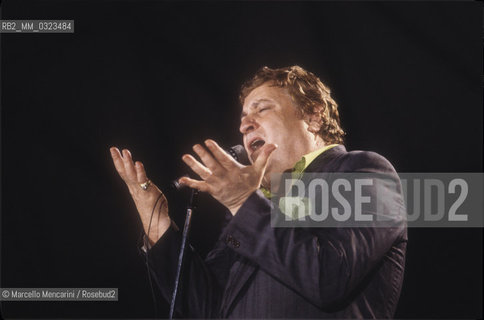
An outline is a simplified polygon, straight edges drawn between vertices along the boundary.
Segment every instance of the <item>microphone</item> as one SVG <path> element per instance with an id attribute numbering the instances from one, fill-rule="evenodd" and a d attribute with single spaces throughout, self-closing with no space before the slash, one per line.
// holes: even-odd
<path id="1" fill-rule="evenodd" d="M 250 161 L 249 160 L 248 155 L 245 149 L 242 145 L 236 145 L 226 150 L 236 161 L 244 165 L 250 165 Z"/>
<path id="2" fill-rule="evenodd" d="M 247 152 L 246 152 L 245 148 L 241 145 L 235 145 L 225 150 L 228 154 L 232 156 L 236 161 L 244 165 L 249 165 L 250 163 Z M 179 177 L 179 178 L 172 181 L 171 186 L 174 189 L 178 191 L 181 190 L 186 186 L 179 183 L 179 179 L 182 177 Z M 185 175 L 183 176 L 187 176 L 189 175 Z"/>

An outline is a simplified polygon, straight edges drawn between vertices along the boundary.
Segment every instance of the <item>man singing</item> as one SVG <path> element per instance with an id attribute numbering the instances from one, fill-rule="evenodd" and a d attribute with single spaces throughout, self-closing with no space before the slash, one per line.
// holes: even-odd
<path id="1" fill-rule="evenodd" d="M 396 174 L 390 163 L 377 153 L 359 151 L 347 152 L 342 144 L 344 132 L 340 126 L 338 107 L 329 90 L 315 75 L 297 66 L 277 69 L 261 68 L 251 80 L 243 85 L 240 96 L 242 107 L 240 130 L 251 165 L 242 165 L 232 158 L 213 139 L 192 147 L 200 160 L 186 154 L 181 158 L 201 179 L 181 178 L 180 183 L 210 194 L 228 209 L 230 217 L 216 244 L 204 261 L 191 248 L 187 249 L 177 305 L 177 314 L 182 317 L 200 318 L 391 318 L 394 314 L 402 285 L 407 238 L 405 222 L 397 223 L 391 227 L 271 228 L 271 210 L 279 210 L 269 198 L 278 190 L 279 181 L 271 181 L 272 173 L 293 172 L 306 174 L 332 172 L 355 172 Z M 113 147 L 111 153 L 116 169 L 128 187 L 142 221 L 148 244 L 146 249 L 151 270 L 155 280 L 164 297 L 171 301 L 181 239 L 181 234 L 170 219 L 167 200 L 162 193 L 148 178 L 141 162 L 133 162 L 129 150 L 120 151 Z M 394 193 L 379 199 L 384 202 L 378 215 L 391 217 L 391 212 L 384 211 L 402 199 L 400 188 L 395 188 Z"/>

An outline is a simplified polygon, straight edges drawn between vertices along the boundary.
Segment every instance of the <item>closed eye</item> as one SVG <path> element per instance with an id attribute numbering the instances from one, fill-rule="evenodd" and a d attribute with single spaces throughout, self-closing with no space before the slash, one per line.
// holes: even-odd
<path id="1" fill-rule="evenodd" d="M 261 113 L 262 112 L 270 109 L 270 107 L 264 107 L 262 108 L 257 112 Z"/>

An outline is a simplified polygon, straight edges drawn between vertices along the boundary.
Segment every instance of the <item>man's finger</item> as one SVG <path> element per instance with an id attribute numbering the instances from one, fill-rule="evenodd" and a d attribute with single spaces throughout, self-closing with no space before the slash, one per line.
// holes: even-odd
<path id="1" fill-rule="evenodd" d="M 264 145 L 262 150 L 260 154 L 253 165 L 256 169 L 259 173 L 260 172 L 264 173 L 271 155 L 277 149 L 277 145 L 275 144 L 266 144 L 268 145 Z"/>
<path id="2" fill-rule="evenodd" d="M 135 167 L 137 178 L 137 180 L 139 184 L 146 183 L 148 180 L 144 166 L 140 161 L 138 161 L 135 163 Z"/>
<path id="3" fill-rule="evenodd" d="M 111 156 L 116 169 L 119 175 L 124 179 L 125 172 L 124 167 L 124 165 L 121 154 L 118 148 L 114 147 L 111 147 L 110 150 Z"/>
<path id="4" fill-rule="evenodd" d="M 202 192 L 209 192 L 209 186 L 205 181 L 201 181 L 195 180 L 187 177 L 183 177 L 179 179 L 179 183 L 180 183 L 194 189 L 196 189 Z"/>
<path id="5" fill-rule="evenodd" d="M 182 160 L 196 173 L 204 180 L 208 179 L 212 174 L 212 172 L 208 168 L 204 166 L 192 156 L 187 154 L 182 156 Z"/>
<path id="6" fill-rule="evenodd" d="M 205 148 L 198 144 L 194 145 L 193 149 L 197 154 L 200 158 L 205 166 L 212 172 L 214 172 L 218 170 L 223 169 L 222 165 L 213 157 L 211 153 L 206 150 Z"/>
<path id="7" fill-rule="evenodd" d="M 205 141 L 205 145 L 207 146 L 219 163 L 227 169 L 229 170 L 234 168 L 237 167 L 237 163 L 233 157 L 232 157 L 219 146 L 214 140 L 209 139 Z"/>
<path id="8" fill-rule="evenodd" d="M 123 157 L 123 162 L 126 175 L 126 176 L 131 182 L 136 181 L 137 181 L 137 177 L 132 158 L 130 151 L 126 149 L 123 149 L 122 153 Z"/>

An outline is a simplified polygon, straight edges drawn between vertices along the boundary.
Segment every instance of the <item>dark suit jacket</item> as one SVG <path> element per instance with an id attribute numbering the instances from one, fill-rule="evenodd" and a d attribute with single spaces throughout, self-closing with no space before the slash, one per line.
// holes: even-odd
<path id="1" fill-rule="evenodd" d="M 407 236 L 405 221 L 399 222 L 391 228 L 272 228 L 270 222 L 272 203 L 258 191 L 250 196 L 234 217 L 229 220 L 215 246 L 204 261 L 189 247 L 186 253 L 182 280 L 176 309 L 179 317 L 200 318 L 391 318 L 395 311 L 403 280 Z M 388 161 L 376 153 L 359 151 L 347 152 L 343 146 L 337 146 L 323 153 L 311 163 L 305 172 L 371 172 L 391 174 L 400 183 L 394 169 Z M 172 292 L 181 238 L 181 234 L 172 227 L 147 253 L 153 276 L 164 297 L 170 302 Z M 386 197 L 386 201 L 395 201 L 402 205 L 401 189 L 397 188 L 394 196 Z"/>

